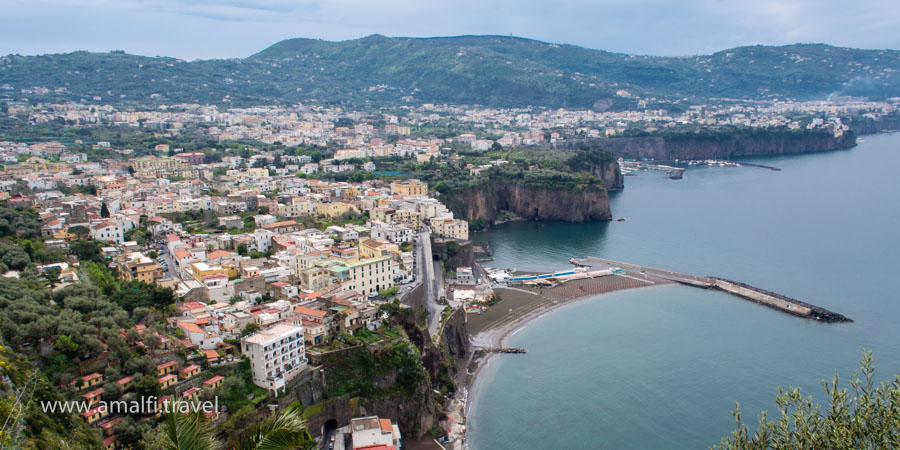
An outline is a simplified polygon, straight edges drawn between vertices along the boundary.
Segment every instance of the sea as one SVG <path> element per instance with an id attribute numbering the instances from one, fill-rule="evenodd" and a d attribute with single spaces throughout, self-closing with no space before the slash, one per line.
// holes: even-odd
<path id="1" fill-rule="evenodd" d="M 543 272 L 572 267 L 566 262 L 572 256 L 596 256 L 687 273 L 727 277 L 824 307 L 852 318 L 854 323 L 828 324 L 798 318 L 727 294 L 676 285 L 645 288 L 602 295 L 547 314 L 512 334 L 507 344 L 528 349 L 526 355 L 499 355 L 485 368 L 468 420 L 468 444 L 475 449 L 568 449 L 591 448 L 640 449 L 698 449 L 717 444 L 736 427 L 732 412 L 738 403 L 745 423 L 754 428 L 762 411 L 777 415 L 775 400 L 779 388 L 798 387 L 818 404 L 826 401 L 821 382 L 837 375 L 843 388 L 859 365 L 864 350 L 873 351 L 877 380 L 890 380 L 900 373 L 900 133 L 862 136 L 858 146 L 849 150 L 742 160 L 783 169 L 776 171 L 753 167 L 689 167 L 682 180 L 671 180 L 662 172 L 644 172 L 626 179 L 624 191 L 611 194 L 612 216 L 626 220 L 599 223 L 511 222 L 472 236 L 474 241 L 490 241 L 496 259 L 485 265 Z"/>

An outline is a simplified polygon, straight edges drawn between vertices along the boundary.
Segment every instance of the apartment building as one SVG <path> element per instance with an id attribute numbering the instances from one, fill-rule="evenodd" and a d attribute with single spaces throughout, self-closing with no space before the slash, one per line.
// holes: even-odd
<path id="1" fill-rule="evenodd" d="M 436 217 L 430 219 L 430 222 L 432 230 L 437 236 L 463 240 L 468 240 L 468 224 L 466 221 L 449 218 L 442 218 Z"/>
<path id="2" fill-rule="evenodd" d="M 392 261 L 391 255 L 360 260 L 353 263 L 330 267 L 331 274 L 336 277 L 344 290 L 368 294 L 376 293 L 381 290 L 393 287 L 394 283 Z"/>
<path id="3" fill-rule="evenodd" d="M 270 328 L 262 330 L 242 339 L 242 352 L 250 361 L 254 384 L 274 392 L 283 391 L 287 383 L 297 376 L 306 365 L 306 361 L 304 337 L 304 327 L 296 325 L 279 324 Z"/>

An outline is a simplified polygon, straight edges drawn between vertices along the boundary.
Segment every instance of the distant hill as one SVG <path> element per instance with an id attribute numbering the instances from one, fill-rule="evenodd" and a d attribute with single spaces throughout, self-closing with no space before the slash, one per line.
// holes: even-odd
<path id="1" fill-rule="evenodd" d="M 100 99 L 104 102 L 167 103 L 179 102 L 230 103 L 237 105 L 307 102 L 314 100 L 323 104 L 377 105 L 435 103 L 475 104 L 503 107 L 532 105 L 605 109 L 634 107 L 637 101 L 626 94 L 668 101 L 683 99 L 699 101 L 710 98 L 766 98 L 823 99 L 830 95 L 862 96 L 877 99 L 900 96 L 900 52 L 893 50 L 862 50 L 814 44 L 739 47 L 710 55 L 683 57 L 658 57 L 621 54 L 513 37 L 493 36 L 469 36 L 434 38 L 391 38 L 375 35 L 360 39 L 337 42 L 289 38 L 245 59 L 185 61 L 172 58 L 135 56 L 118 52 L 104 53 L 79 52 L 34 56 L 9 55 L 0 59 L 0 94 L 12 99 L 36 96 L 20 90 L 39 86 L 52 90 L 38 99 Z"/>

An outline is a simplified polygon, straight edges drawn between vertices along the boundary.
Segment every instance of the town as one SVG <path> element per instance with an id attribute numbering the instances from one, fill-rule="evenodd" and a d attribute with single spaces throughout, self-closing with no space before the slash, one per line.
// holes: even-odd
<path id="1" fill-rule="evenodd" d="M 782 127 L 826 130 L 836 137 L 850 129 L 842 117 L 876 118 L 897 112 L 898 103 L 849 100 L 842 102 L 752 102 L 687 108 L 678 114 L 660 110 L 612 112 L 522 109 L 500 110 L 431 105 L 365 113 L 305 105 L 221 110 L 215 106 L 177 105 L 141 110 L 83 103 L 49 104 L 8 103 L 7 112 L 25 130 L 48 126 L 79 130 L 79 137 L 10 137 L 0 142 L 0 199 L 5 205 L 6 234 L 25 248 L 0 248 L 5 277 L 40 281 L 57 294 L 95 288 L 114 299 L 130 317 L 113 321 L 118 328 L 88 336 L 73 333 L 45 339 L 25 326 L 14 342 L 27 353 L 42 355 L 59 366 L 53 381 L 70 399 L 89 406 L 79 413 L 86 424 L 101 429 L 108 449 L 129 447 L 149 431 L 128 415 L 109 412 L 106 402 L 155 396 L 161 409 L 168 403 L 229 398 L 224 409 L 204 412 L 208 419 L 229 430 L 239 430 L 259 405 L 285 406 L 282 400 L 298 386 L 321 375 L 327 355 L 364 345 L 377 349 L 402 337 L 406 333 L 389 319 L 391 310 L 422 308 L 424 329 L 438 341 L 443 323 L 454 313 L 481 314 L 496 302 L 494 287 L 503 286 L 510 273 L 485 270 L 477 264 L 445 267 L 433 258 L 432 243 L 448 246 L 469 245 L 470 221 L 455 215 L 441 199 L 442 183 L 433 177 L 454 162 L 460 172 L 472 177 L 510 163 L 505 159 L 477 158 L 506 149 L 555 147 L 571 140 L 698 126 Z M 377 449 L 400 448 L 398 423 L 358 410 L 348 427 L 311 430 L 324 446 Z M 412 177 L 413 171 L 429 176 L 429 182 Z"/>

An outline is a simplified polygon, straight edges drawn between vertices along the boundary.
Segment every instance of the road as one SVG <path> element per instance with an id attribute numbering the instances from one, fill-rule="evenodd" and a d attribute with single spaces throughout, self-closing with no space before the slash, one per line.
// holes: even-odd
<path id="1" fill-rule="evenodd" d="M 442 286 L 436 284 L 443 281 L 436 278 L 435 271 L 440 272 L 440 266 L 432 258 L 430 234 L 430 230 L 426 227 L 424 231 L 417 233 L 415 237 L 416 247 L 416 263 L 417 279 L 425 284 L 425 305 L 427 316 L 427 324 L 430 335 L 434 335 L 438 331 L 440 324 L 440 319 L 444 306 L 437 304 L 436 298 Z"/>

